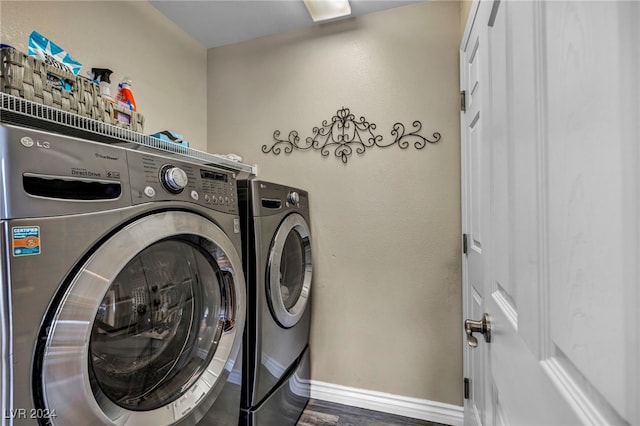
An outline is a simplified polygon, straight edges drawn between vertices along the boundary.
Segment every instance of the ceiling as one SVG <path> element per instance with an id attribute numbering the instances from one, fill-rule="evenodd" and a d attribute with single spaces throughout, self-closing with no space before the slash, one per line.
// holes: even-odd
<path id="1" fill-rule="evenodd" d="M 286 32 L 320 24 L 312 21 L 302 0 L 160 0 L 149 0 L 151 4 L 206 48 L 212 48 L 235 43 L 273 34 Z M 364 15 L 370 13 L 419 2 L 424 0 L 350 0 L 352 13 L 351 17 Z"/>

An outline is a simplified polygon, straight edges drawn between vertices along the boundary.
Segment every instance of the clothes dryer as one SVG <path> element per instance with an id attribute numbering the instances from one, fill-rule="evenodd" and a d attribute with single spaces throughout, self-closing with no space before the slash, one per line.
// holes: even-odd
<path id="1" fill-rule="evenodd" d="M 0 125 L 1 181 L 0 223 L 2 266 L 0 301 L 0 341 L 2 353 L 1 400 L 4 425 L 40 424 L 63 425 L 194 425 L 237 425 L 240 409 L 241 349 L 246 307 L 246 289 L 242 270 L 236 178 L 233 172 L 151 153 L 18 127 Z"/>
<path id="2" fill-rule="evenodd" d="M 306 191 L 278 184 L 256 180 L 240 180 L 238 186 L 242 222 L 243 256 L 248 292 L 248 305 L 244 347 L 242 411 L 241 425 L 278 426 L 295 425 L 309 399 L 309 336 L 311 315 L 310 302 L 312 274 L 311 234 L 309 224 L 309 199 Z"/>

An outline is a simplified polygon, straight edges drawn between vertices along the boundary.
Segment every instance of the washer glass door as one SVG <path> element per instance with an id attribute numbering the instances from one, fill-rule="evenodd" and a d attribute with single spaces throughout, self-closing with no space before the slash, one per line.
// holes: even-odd
<path id="1" fill-rule="evenodd" d="M 187 236 L 175 236 L 156 242 L 135 256 L 116 277 L 101 303 L 93 325 L 90 340 L 90 375 L 95 393 L 102 392 L 117 405 L 132 410 L 149 410 L 161 407 L 181 396 L 183 386 L 197 378 L 208 365 L 217 349 L 222 333 L 227 325 L 231 298 L 221 282 L 221 271 L 208 252 L 199 247 Z"/>
<path id="2" fill-rule="evenodd" d="M 164 212 L 145 217 L 129 225 L 100 246 L 72 281 L 54 316 L 42 363 L 42 383 L 45 405 L 65 414 L 62 423 L 75 424 L 113 423 L 118 424 L 172 424 L 190 415 L 194 423 L 209 408 L 224 385 L 239 351 L 244 322 L 245 290 L 240 260 L 229 238 L 213 223 L 195 214 L 183 212 Z"/>
<path id="3" fill-rule="evenodd" d="M 279 226 L 273 239 L 269 256 L 267 290 L 269 295 L 268 299 L 270 308 L 274 317 L 281 326 L 289 328 L 297 324 L 304 313 L 308 301 L 311 284 L 312 268 L 310 233 L 307 223 L 301 215 L 295 213 L 286 217 Z"/>

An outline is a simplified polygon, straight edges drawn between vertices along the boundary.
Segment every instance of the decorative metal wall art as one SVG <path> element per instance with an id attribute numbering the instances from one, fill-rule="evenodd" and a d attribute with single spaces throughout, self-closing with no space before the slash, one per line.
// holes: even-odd
<path id="1" fill-rule="evenodd" d="M 324 120 L 321 127 L 313 127 L 313 137 L 307 137 L 304 142 L 300 142 L 300 136 L 296 130 L 291 131 L 286 140 L 280 138 L 280 131 L 276 130 L 273 134 L 274 144 L 270 147 L 266 145 L 262 145 L 262 152 L 267 153 L 280 154 L 282 150 L 289 155 L 294 149 L 303 150 L 319 150 L 322 156 L 328 156 L 333 148 L 335 156 L 339 158 L 346 164 L 354 149 L 359 154 L 363 154 L 367 148 L 377 147 L 386 148 L 397 144 L 402 149 L 407 149 L 412 142 L 416 149 L 423 149 L 427 143 L 434 144 L 441 139 L 440 133 L 434 132 L 430 138 L 418 134 L 422 129 L 422 123 L 416 120 L 412 123 L 413 131 L 407 133 L 405 126 L 401 123 L 395 123 L 390 133 L 394 140 L 389 143 L 384 143 L 381 135 L 374 133 L 377 124 L 368 122 L 362 115 L 357 121 L 348 108 L 343 107 L 331 118 L 331 122 Z"/>

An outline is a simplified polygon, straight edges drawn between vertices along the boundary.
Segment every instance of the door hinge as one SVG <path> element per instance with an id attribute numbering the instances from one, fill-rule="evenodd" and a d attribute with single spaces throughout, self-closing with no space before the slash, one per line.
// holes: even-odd
<path id="1" fill-rule="evenodd" d="M 464 90 L 460 92 L 460 107 L 462 112 L 466 112 L 466 90 L 465 92 Z"/>
<path id="2" fill-rule="evenodd" d="M 464 399 L 470 399 L 470 379 L 468 378 L 464 378 Z"/>
<path id="3" fill-rule="evenodd" d="M 464 254 L 466 255 L 468 252 L 468 234 L 463 234 L 463 239 L 462 243 L 463 253 Z"/>

